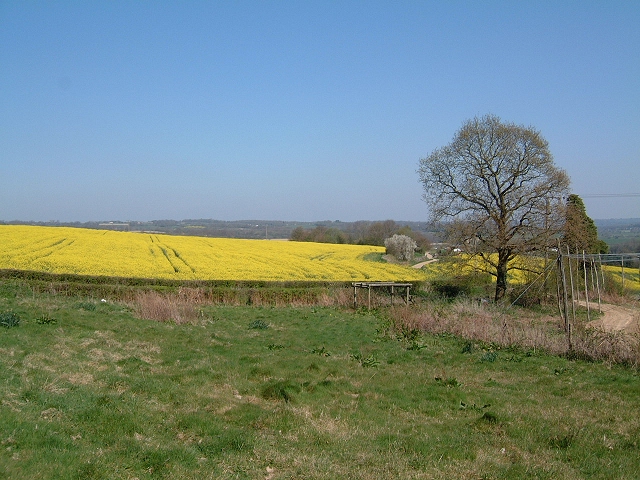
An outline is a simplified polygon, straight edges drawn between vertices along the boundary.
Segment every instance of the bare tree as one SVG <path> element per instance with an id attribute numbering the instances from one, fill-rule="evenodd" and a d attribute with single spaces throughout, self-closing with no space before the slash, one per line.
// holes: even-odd
<path id="1" fill-rule="evenodd" d="M 513 260 L 520 254 L 548 248 L 563 225 L 562 204 L 569 187 L 569 178 L 565 172 L 555 166 L 546 140 L 534 129 L 503 122 L 496 116 L 488 115 L 465 122 L 450 144 L 435 150 L 426 158 L 420 160 L 418 172 L 424 188 L 423 198 L 429 207 L 433 221 L 449 220 L 448 227 L 450 239 L 467 252 L 482 257 L 489 273 L 496 277 L 495 300 L 500 300 L 507 292 L 507 272 L 515 267 Z"/>

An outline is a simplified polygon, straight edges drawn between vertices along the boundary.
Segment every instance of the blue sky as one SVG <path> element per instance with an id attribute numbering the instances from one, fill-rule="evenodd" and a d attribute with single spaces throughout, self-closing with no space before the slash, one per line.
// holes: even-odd
<path id="1" fill-rule="evenodd" d="M 640 217 L 640 197 L 593 198 L 589 195 L 639 193 L 640 182 L 640 2 L 378 1 L 177 1 L 66 1 L 52 2 L 1 0 L 0 5 L 0 220 L 46 221 L 137 220 L 201 218 L 283 220 L 425 220 L 428 216 L 416 170 L 420 159 L 449 142 L 466 119 L 491 113 L 516 124 L 536 127 L 549 142 L 556 164 L 570 174 L 573 191 L 582 196 L 592 218 Z"/>

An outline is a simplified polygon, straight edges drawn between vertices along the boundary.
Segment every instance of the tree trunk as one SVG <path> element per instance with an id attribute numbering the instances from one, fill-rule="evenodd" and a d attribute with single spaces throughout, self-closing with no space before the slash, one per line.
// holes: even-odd
<path id="1" fill-rule="evenodd" d="M 507 288 L 507 277 L 508 255 L 506 252 L 498 251 L 498 262 L 496 270 L 496 282 L 495 301 L 497 302 L 505 296 Z"/>

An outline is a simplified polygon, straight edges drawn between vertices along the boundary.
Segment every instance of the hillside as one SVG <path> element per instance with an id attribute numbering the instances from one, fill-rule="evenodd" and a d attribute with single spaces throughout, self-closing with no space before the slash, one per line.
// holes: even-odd
<path id="1" fill-rule="evenodd" d="M 594 220 L 598 230 L 599 237 L 609 245 L 611 253 L 634 252 L 640 252 L 640 219 L 636 218 L 630 218 L 628 219 L 606 219 Z"/>
<path id="2" fill-rule="evenodd" d="M 384 314 L 317 307 L 271 308 L 198 305 L 192 320 L 181 323 L 144 320 L 143 302 L 124 303 L 72 295 L 36 294 L 24 281 L 5 281 L 0 290 L 0 309 L 7 323 L 0 331 L 0 396 L 3 407 L 0 411 L 0 479 L 58 478 L 305 479 L 327 480 L 339 478 L 466 479 L 569 479 L 599 478 L 634 479 L 640 469 L 637 369 L 551 356 L 538 349 L 501 348 L 497 345 L 461 339 L 449 334 L 421 334 L 414 330 L 396 330 Z"/>

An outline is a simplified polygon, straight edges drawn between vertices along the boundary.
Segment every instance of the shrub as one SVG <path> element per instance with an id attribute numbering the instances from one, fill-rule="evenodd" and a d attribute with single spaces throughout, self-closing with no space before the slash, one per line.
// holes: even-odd
<path id="1" fill-rule="evenodd" d="M 435 280 L 431 283 L 432 290 L 444 298 L 451 299 L 461 296 L 470 296 L 475 295 L 483 297 L 486 294 L 485 287 L 491 283 L 491 278 L 489 274 L 477 273 L 467 275 L 463 275 Z"/>

